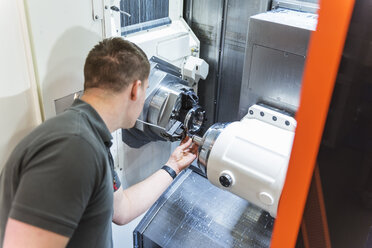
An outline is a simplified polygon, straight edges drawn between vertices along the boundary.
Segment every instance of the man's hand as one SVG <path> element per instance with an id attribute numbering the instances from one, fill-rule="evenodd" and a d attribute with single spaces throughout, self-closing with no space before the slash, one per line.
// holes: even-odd
<path id="1" fill-rule="evenodd" d="M 190 139 L 187 135 L 186 137 L 182 142 L 181 140 L 181 145 L 177 147 L 171 155 L 166 165 L 170 166 L 178 175 L 180 172 L 192 163 L 196 157 L 197 145 L 195 144 L 192 145 L 192 139 Z"/>
<path id="2" fill-rule="evenodd" d="M 143 213 L 152 205 L 169 186 L 173 180 L 166 171 L 160 169 L 143 181 L 123 190 L 121 186 L 114 194 L 114 209 L 113 222 L 120 225 L 124 225 Z M 192 139 L 186 137 L 181 143 L 181 145 L 177 147 L 170 157 L 166 165 L 170 166 L 177 174 L 191 164 L 196 157 L 197 144 L 192 144 Z"/>

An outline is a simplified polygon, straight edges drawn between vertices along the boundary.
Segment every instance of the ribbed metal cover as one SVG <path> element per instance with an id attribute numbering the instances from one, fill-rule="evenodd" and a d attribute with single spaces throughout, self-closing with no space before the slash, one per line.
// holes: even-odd
<path id="1" fill-rule="evenodd" d="M 215 248 L 220 247 L 269 247 L 271 238 L 273 222 L 274 219 L 265 212 L 237 196 L 213 186 L 209 181 L 192 170 L 188 169 L 177 177 L 173 183 L 148 212 L 134 231 L 134 247 L 181 247 L 185 248 L 190 247 L 201 247 L 206 248 L 211 247 Z"/>

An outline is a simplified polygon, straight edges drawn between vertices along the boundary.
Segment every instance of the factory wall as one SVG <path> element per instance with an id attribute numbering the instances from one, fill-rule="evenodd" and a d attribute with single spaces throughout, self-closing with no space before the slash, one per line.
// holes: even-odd
<path id="1" fill-rule="evenodd" d="M 23 0 L 16 0 L 14 1 L 2 1 L 0 11 L 0 15 L 2 19 L 0 23 L 0 31 L 3 34 L 0 41 L 0 73 L 1 77 L 0 84 L 0 112 L 1 116 L 0 127 L 0 170 L 4 165 L 11 152 L 17 143 L 37 125 L 41 122 L 41 116 L 36 83 L 27 27 L 26 15 L 24 9 Z"/>
<path id="2" fill-rule="evenodd" d="M 56 114 L 54 105 L 54 101 L 65 96 L 83 89 L 83 65 L 88 52 L 102 37 L 102 20 L 94 21 L 92 17 L 92 5 L 91 1 L 75 1 L 71 0 L 61 1 L 28 0 L 27 3 L 27 9 L 34 53 L 35 65 L 37 69 L 37 78 L 40 88 L 45 118 L 48 119 Z"/>

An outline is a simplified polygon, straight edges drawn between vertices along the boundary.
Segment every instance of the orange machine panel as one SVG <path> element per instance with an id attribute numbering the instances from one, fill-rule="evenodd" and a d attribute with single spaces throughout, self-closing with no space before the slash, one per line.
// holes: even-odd
<path id="1" fill-rule="evenodd" d="M 271 247 L 280 248 L 294 247 L 296 243 L 298 232 L 302 218 L 305 204 L 313 172 L 331 97 L 337 73 L 354 4 L 354 0 L 321 0 L 317 30 L 312 35 L 309 47 L 308 58 L 306 62 L 303 80 L 300 104 L 296 117 L 298 123 L 291 156 L 288 169 L 286 181 L 284 186 L 272 237 Z"/>

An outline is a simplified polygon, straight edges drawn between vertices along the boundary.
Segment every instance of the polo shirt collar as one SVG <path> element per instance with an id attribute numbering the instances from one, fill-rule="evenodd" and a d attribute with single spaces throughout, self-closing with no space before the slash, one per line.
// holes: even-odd
<path id="1" fill-rule="evenodd" d="M 84 112 L 88 118 L 88 119 L 97 131 L 101 137 L 104 143 L 108 148 L 111 147 L 112 143 L 112 138 L 113 138 L 109 130 L 103 120 L 94 108 L 89 104 L 80 99 L 75 99 L 72 105 L 71 104 L 71 109 L 78 110 L 76 111 Z"/>

